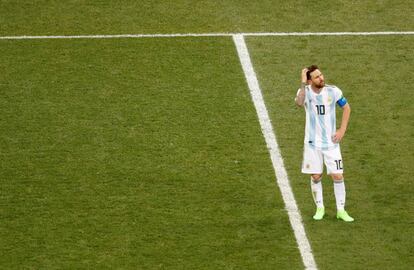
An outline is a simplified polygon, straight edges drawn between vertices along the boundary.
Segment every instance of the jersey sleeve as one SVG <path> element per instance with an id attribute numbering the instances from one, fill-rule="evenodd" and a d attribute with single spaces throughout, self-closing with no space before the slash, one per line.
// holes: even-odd
<path id="1" fill-rule="evenodd" d="M 347 100 L 343 95 L 342 91 L 338 88 L 336 87 L 334 88 L 335 94 L 335 100 L 338 105 L 342 108 L 343 107 L 347 104 Z"/>

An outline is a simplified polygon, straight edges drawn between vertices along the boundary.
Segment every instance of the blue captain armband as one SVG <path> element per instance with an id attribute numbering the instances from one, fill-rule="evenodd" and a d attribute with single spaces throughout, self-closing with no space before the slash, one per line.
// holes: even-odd
<path id="1" fill-rule="evenodd" d="M 345 97 L 341 96 L 340 100 L 339 98 L 337 102 L 337 103 L 341 108 L 345 106 L 347 103 L 347 101 Z"/>

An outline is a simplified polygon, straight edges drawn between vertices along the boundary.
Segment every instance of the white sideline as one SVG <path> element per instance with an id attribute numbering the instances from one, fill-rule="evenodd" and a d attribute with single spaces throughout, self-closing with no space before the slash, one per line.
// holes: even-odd
<path id="1" fill-rule="evenodd" d="M 236 35 L 251 36 L 362 36 L 385 35 L 414 35 L 414 31 L 384 31 L 380 32 L 268 32 L 246 33 L 186 33 L 164 34 L 128 34 L 106 35 L 49 35 L 33 36 L 29 35 L 17 36 L 0 36 L 0 40 L 13 40 L 36 39 L 102 39 L 125 38 L 162 38 L 185 37 L 232 37 Z"/>
<path id="2" fill-rule="evenodd" d="M 255 73 L 243 35 L 238 34 L 233 36 L 233 38 L 248 85 L 259 120 L 262 132 L 266 142 L 271 158 L 272 163 L 274 168 L 278 186 L 281 192 L 293 231 L 301 254 L 305 269 L 313 270 L 317 269 L 309 241 L 306 235 L 300 212 L 297 206 L 288 178 L 284 165 L 284 164 L 272 126 L 267 109 L 265 105 L 261 90 Z"/>

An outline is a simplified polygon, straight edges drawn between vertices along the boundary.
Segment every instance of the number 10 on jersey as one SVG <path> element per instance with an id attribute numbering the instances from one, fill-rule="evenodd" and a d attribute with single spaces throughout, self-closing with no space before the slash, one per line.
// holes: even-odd
<path id="1" fill-rule="evenodd" d="M 318 115 L 325 115 L 325 105 L 316 105 L 316 107 Z"/>

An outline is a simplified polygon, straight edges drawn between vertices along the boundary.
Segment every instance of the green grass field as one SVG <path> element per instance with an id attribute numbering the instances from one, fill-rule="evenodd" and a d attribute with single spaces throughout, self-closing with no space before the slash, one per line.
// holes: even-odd
<path id="1" fill-rule="evenodd" d="M 48 40 L 0 40 L 0 215 L 0 269 L 304 269 L 303 264 L 274 174 L 271 162 L 235 47 L 231 37 L 186 37 L 174 38 Z M 260 83 L 309 240 L 319 269 L 410 269 L 414 263 L 412 236 L 414 220 L 412 196 L 414 192 L 409 173 L 413 163 L 413 99 L 411 87 L 414 59 L 412 51 L 414 36 L 391 36 L 291 37 L 246 37 L 246 42 Z M 95 1 L 35 1 L 0 1 L 0 36 L 35 35 L 177 33 L 292 31 L 412 31 L 414 27 L 413 4 L 405 1 L 366 1 L 359 3 L 337 1 L 326 4 L 308 1 L 245 3 L 241 1 L 177 1 L 173 3 L 162 1 Z M 335 206 L 332 182 L 324 175 L 324 192 L 328 215 L 322 222 L 315 222 L 311 219 L 314 209 L 308 178 L 300 173 L 305 113 L 292 102 L 299 84 L 300 68 L 313 63 L 319 64 L 328 82 L 341 88 L 352 106 L 351 122 L 342 146 L 346 172 L 347 208 L 357 221 L 351 225 L 335 220 Z M 316 14 L 320 19 L 313 23 Z"/>

